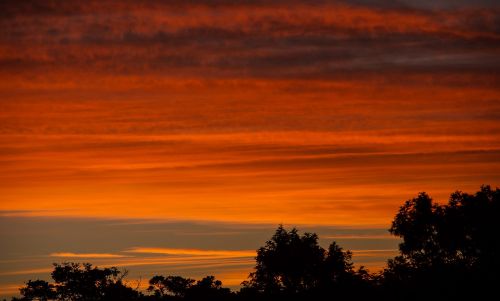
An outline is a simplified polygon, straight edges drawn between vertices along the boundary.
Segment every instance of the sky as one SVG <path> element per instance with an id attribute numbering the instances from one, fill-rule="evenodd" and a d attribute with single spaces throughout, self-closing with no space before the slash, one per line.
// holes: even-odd
<path id="1" fill-rule="evenodd" d="M 253 269 L 255 250 L 270 238 L 278 224 L 319 233 L 323 247 L 334 240 L 354 252 L 354 262 L 377 272 L 397 251 L 398 240 L 386 232 L 400 205 L 424 190 L 442 204 L 453 191 L 475 192 L 483 184 L 500 185 L 500 6 L 497 1 L 392 1 L 370 0 L 321 1 L 228 1 L 5 1 L 0 1 L 0 296 L 13 295 L 27 279 L 48 278 L 52 262 L 73 261 L 90 262 L 103 266 L 116 265 L 130 270 L 130 282 L 144 286 L 153 274 L 176 274 L 198 278 L 212 273 L 230 287 L 237 287 Z"/>

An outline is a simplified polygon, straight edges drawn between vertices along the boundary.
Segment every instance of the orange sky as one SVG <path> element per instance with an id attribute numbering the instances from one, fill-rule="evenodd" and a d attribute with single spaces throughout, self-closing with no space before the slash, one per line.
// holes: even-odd
<path id="1" fill-rule="evenodd" d="M 144 91 L 105 91 L 107 87 L 97 87 L 97 91 L 49 89 L 45 91 L 20 89 L 6 94 L 2 101 L 2 142 L 1 210 L 45 211 L 41 214 L 114 217 L 162 218 L 276 223 L 337 224 L 387 224 L 400 204 L 420 191 L 427 191 L 442 201 L 455 189 L 472 190 L 484 183 L 498 184 L 499 147 L 498 90 L 492 87 L 476 86 L 460 88 L 435 83 L 419 85 L 406 83 L 378 84 L 373 81 L 325 82 L 267 81 L 250 79 L 242 81 L 199 81 L 196 86 L 178 87 L 171 93 L 167 86 Z"/>
<path id="2" fill-rule="evenodd" d="M 488 1 L 391 1 L 286 1 L 141 1 L 89 1 L 33 2 L 1 1 L 0 11 L 0 217 L 32 217 L 117 219 L 267 225 L 298 225 L 386 229 L 400 204 L 424 190 L 443 203 L 456 189 L 473 192 L 482 184 L 500 185 L 500 102 L 499 77 L 500 57 L 499 6 Z M 115 250 L 87 250 L 84 254 L 126 256 L 126 246 Z M 48 249 L 42 254 L 79 254 L 81 250 Z M 218 248 L 178 245 L 179 250 L 213 250 Z M 128 248 L 166 248 L 170 246 L 130 244 Z M 225 271 L 233 278 L 242 271 Z M 236 251 L 245 252 L 254 245 Z"/>

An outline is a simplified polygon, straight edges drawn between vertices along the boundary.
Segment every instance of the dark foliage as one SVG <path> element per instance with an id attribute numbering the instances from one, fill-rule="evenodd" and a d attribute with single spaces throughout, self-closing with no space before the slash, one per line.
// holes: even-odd
<path id="1" fill-rule="evenodd" d="M 192 286 L 195 280 L 178 276 L 170 276 L 166 277 L 162 276 L 155 276 L 148 281 L 150 285 L 147 290 L 154 293 L 154 297 L 155 296 L 161 299 L 162 298 L 169 295 L 176 297 L 185 297 L 186 293 Z"/>
<path id="2" fill-rule="evenodd" d="M 279 226 L 271 240 L 267 241 L 265 246 L 260 248 L 257 252 L 255 272 L 250 274 L 250 280 L 244 283 L 245 288 L 242 293 L 257 295 L 270 300 L 296 298 L 296 297 L 337 295 L 342 296 L 353 295 L 351 289 L 363 282 L 364 270 L 354 271 L 351 259 L 351 252 L 345 251 L 334 242 L 329 246 L 328 250 L 323 249 L 318 243 L 318 235 L 306 232 L 302 237 L 294 227 L 290 232 Z"/>
<path id="3" fill-rule="evenodd" d="M 392 224 L 390 232 L 404 239 L 400 245 L 400 255 L 389 261 L 383 276 L 383 287 L 389 293 L 408 300 L 425 298 L 448 299 L 470 297 L 477 300 L 479 294 L 493 294 L 495 286 L 499 284 L 500 252 L 500 189 L 493 190 L 488 186 L 482 186 L 479 192 L 473 195 L 460 192 L 453 193 L 447 205 L 436 205 L 426 193 L 421 193 L 418 197 L 408 201 L 401 207 Z"/>
<path id="4" fill-rule="evenodd" d="M 150 279 L 146 295 L 122 283 L 126 273 L 114 268 L 100 269 L 89 264 L 64 263 L 55 265 L 52 274 L 53 284 L 42 280 L 28 281 L 20 291 L 22 298 L 12 300 L 69 300 L 73 301 L 108 300 L 255 300 L 332 300 L 336 299 L 355 300 L 474 300 L 498 298 L 496 287 L 500 282 L 500 189 L 493 190 L 488 186 L 483 186 L 475 195 L 459 192 L 452 193 L 448 204 L 438 205 L 425 193 L 420 193 L 417 197 L 406 202 L 396 215 L 389 231 L 402 239 L 399 255 L 389 261 L 386 269 L 381 274 L 371 275 L 362 268 L 354 270 L 350 251 L 345 251 L 333 241 L 327 250 L 319 246 L 317 234 L 311 233 L 299 234 L 297 229 L 286 230 L 283 226 L 279 226 L 272 238 L 262 247 L 257 250 L 255 270 L 238 293 L 233 293 L 212 276 L 208 276 L 198 281 L 178 276 L 155 276 Z"/>
<path id="5" fill-rule="evenodd" d="M 137 300 L 140 294 L 135 290 L 123 284 L 122 279 L 126 274 L 115 268 L 108 268 L 100 269 L 87 263 L 82 265 L 75 263 L 63 263 L 62 265 L 54 264 L 54 269 L 51 275 L 55 283 L 50 284 L 43 280 L 29 281 L 25 287 L 21 288 L 20 292 L 23 297 L 19 300 L 63 300 L 80 301 L 103 300 Z"/>

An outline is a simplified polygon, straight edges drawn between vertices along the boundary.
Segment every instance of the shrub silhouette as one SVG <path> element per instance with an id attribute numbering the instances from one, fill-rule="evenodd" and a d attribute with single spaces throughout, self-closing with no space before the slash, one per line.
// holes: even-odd
<path id="1" fill-rule="evenodd" d="M 43 280 L 37 280 L 33 281 L 29 280 L 25 287 L 21 288 L 20 292 L 24 297 L 23 299 L 33 300 L 37 299 L 43 301 L 52 300 L 56 298 L 56 292 L 54 286 Z"/>
<path id="2" fill-rule="evenodd" d="M 233 293 L 212 275 L 197 281 L 179 276 L 155 276 L 150 279 L 146 295 L 122 283 L 126 273 L 114 268 L 100 269 L 89 264 L 68 263 L 54 264 L 53 284 L 42 280 L 28 281 L 20 291 L 22 298 L 12 300 L 70 300 L 74 301 L 101 300 L 307 300 L 339 299 L 358 300 L 442 300 L 485 299 L 486 293 L 493 297 L 500 278 L 500 189 L 492 190 L 490 186 L 482 186 L 478 192 L 472 195 L 458 191 L 452 194 L 447 204 L 438 206 L 427 193 L 420 193 L 416 198 L 406 201 L 396 214 L 389 231 L 402 239 L 399 249 L 399 255 L 390 260 L 382 273 L 372 275 L 362 268 L 354 269 L 351 252 L 343 249 L 333 241 L 326 250 L 319 245 L 317 235 L 313 233 L 300 234 L 296 227 L 288 231 L 281 224 L 272 237 L 257 251 L 255 268 L 238 293 Z"/>
<path id="3" fill-rule="evenodd" d="M 187 291 L 192 287 L 195 282 L 195 280 L 178 276 L 166 276 L 168 277 L 160 276 L 153 276 L 149 281 L 150 285 L 147 290 L 154 293 L 154 295 L 160 298 L 170 295 L 177 297 L 184 297 Z"/>
<path id="4" fill-rule="evenodd" d="M 139 297 L 139 293 L 135 290 L 123 284 L 122 279 L 127 275 L 116 268 L 108 268 L 100 269 L 88 263 L 83 264 L 73 263 L 65 263 L 61 264 L 54 264 L 54 269 L 51 275 L 55 284 L 50 284 L 43 280 L 29 281 L 26 286 L 20 289 L 21 294 L 23 297 L 19 300 L 70 300 L 74 301 L 101 300 L 135 300 Z"/>

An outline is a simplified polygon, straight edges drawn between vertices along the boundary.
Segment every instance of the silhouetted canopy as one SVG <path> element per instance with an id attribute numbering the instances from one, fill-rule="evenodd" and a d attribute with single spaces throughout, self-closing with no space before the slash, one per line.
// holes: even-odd
<path id="1" fill-rule="evenodd" d="M 465 298 L 472 300 L 485 299 L 487 294 L 493 296 L 500 281 L 500 189 L 492 190 L 490 186 L 483 186 L 476 194 L 469 194 L 458 191 L 452 194 L 447 204 L 441 205 L 434 203 L 430 196 L 423 192 L 416 197 L 405 202 L 396 214 L 389 231 L 402 239 L 399 248 L 400 254 L 389 261 L 385 270 L 378 274 L 370 274 L 362 268 L 354 269 L 351 252 L 343 249 L 334 241 L 325 249 L 319 245 L 316 233 L 300 233 L 295 227 L 287 231 L 281 224 L 265 245 L 257 250 L 255 269 L 238 293 L 232 292 L 213 276 L 207 276 L 197 281 L 179 276 L 154 276 L 149 280 L 148 295 L 123 284 L 123 278 L 128 274 L 113 267 L 101 269 L 88 264 L 69 263 L 55 264 L 52 274 L 53 284 L 43 280 L 30 280 L 20 290 L 23 300 L 99 301 L 104 300 L 218 300 L 324 300 L 328 299 L 363 300 L 461 300 Z"/>

